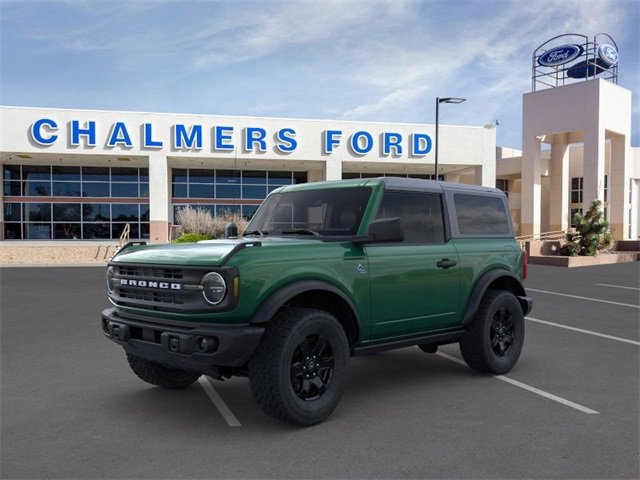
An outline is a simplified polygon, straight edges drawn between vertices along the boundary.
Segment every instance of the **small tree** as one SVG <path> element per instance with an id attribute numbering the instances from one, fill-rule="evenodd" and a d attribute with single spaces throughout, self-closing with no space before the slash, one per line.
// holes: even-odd
<path id="1" fill-rule="evenodd" d="M 579 212 L 575 214 L 573 220 L 576 226 L 576 233 L 571 232 L 566 235 L 567 242 L 560 248 L 560 254 L 568 256 L 592 256 L 596 255 L 601 251 L 609 249 L 613 244 L 613 237 L 609 230 L 609 224 L 604 218 L 601 208 L 602 202 L 597 199 L 592 202 L 590 209 L 584 216 Z"/>

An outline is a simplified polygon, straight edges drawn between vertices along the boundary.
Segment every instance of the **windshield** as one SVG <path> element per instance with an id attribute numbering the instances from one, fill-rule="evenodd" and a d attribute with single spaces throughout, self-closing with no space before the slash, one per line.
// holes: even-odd
<path id="1" fill-rule="evenodd" d="M 302 235 L 306 234 L 328 236 L 355 236 L 371 194 L 371 187 L 354 187 L 352 188 L 331 188 L 286 192 L 269 195 L 246 228 L 245 235 L 296 234 Z"/>

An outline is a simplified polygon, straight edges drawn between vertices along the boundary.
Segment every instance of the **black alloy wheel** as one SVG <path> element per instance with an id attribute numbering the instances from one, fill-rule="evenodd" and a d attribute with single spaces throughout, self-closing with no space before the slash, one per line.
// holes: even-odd
<path id="1" fill-rule="evenodd" d="M 320 397 L 327 389 L 332 379 L 335 365 L 335 361 L 332 348 L 328 341 L 320 335 L 310 335 L 296 347 L 291 363 L 291 384 L 294 391 L 299 398 L 306 401 L 313 401 Z"/>
<path id="2" fill-rule="evenodd" d="M 505 308 L 499 308 L 493 316 L 493 320 L 490 329 L 490 337 L 491 347 L 494 353 L 498 356 L 503 357 L 511 347 L 514 341 L 514 324 L 511 312 Z"/>

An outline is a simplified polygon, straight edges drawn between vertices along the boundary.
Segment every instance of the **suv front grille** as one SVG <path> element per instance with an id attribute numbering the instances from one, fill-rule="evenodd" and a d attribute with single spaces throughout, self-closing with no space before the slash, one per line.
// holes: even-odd
<path id="1" fill-rule="evenodd" d="M 202 277 L 209 269 L 191 268 L 187 269 L 167 267 L 128 265 L 121 265 L 111 264 L 114 270 L 113 291 L 110 295 L 112 301 L 116 306 L 131 307 L 169 311 L 201 311 L 205 309 L 206 305 L 198 288 Z"/>

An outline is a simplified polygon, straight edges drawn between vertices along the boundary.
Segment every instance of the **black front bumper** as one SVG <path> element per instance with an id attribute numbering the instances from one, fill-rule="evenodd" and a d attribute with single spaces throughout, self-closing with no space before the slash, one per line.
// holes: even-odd
<path id="1" fill-rule="evenodd" d="M 264 332 L 264 327 L 247 324 L 236 325 L 202 324 L 187 326 L 175 323 L 162 323 L 158 320 L 137 315 L 126 314 L 126 316 L 119 315 L 115 308 L 107 308 L 102 313 L 102 329 L 105 336 L 122 346 L 128 353 L 172 367 L 206 373 L 211 373 L 217 367 L 241 367 L 250 359 Z"/>

